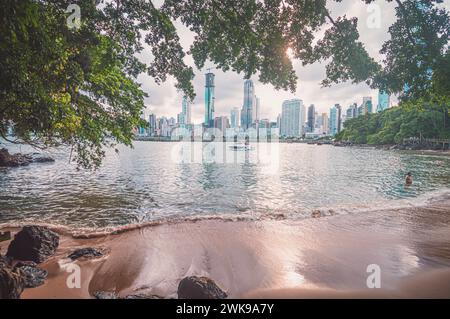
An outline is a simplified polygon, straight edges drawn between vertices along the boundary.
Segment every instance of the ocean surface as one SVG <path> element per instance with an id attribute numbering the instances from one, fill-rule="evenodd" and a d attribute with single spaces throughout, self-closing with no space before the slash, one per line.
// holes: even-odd
<path id="1" fill-rule="evenodd" d="M 258 220 L 271 219 L 308 219 L 315 210 L 320 210 L 322 215 L 359 213 L 384 207 L 422 204 L 428 197 L 450 190 L 450 156 L 425 155 L 368 148 L 347 148 L 325 145 L 289 144 L 285 143 L 255 144 L 249 150 L 233 150 L 226 144 L 146 142 L 135 142 L 133 149 L 120 146 L 118 155 L 112 150 L 108 150 L 103 165 L 96 171 L 78 170 L 75 163 L 69 163 L 69 149 L 52 150 L 49 154 L 56 159 L 55 163 L 36 164 L 15 168 L 0 168 L 0 224 L 39 222 L 79 228 L 100 228 L 169 220 L 207 218 L 222 218 Z M 412 172 L 414 180 L 413 186 L 405 187 L 404 182 L 406 172 Z M 33 151 L 23 147 L 11 150 L 26 152 Z"/>

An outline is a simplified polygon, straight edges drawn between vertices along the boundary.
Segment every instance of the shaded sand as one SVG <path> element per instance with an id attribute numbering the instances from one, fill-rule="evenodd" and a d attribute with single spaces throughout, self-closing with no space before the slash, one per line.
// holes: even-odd
<path id="1" fill-rule="evenodd" d="M 450 298 L 450 199 L 448 195 L 421 207 L 408 207 L 355 213 L 294 221 L 282 220 L 242 221 L 201 220 L 194 222 L 169 223 L 133 229 L 113 235 L 92 236 L 95 238 L 77 239 L 67 235 L 61 235 L 61 242 L 56 255 L 41 265 L 49 271 L 49 278 L 43 286 L 25 290 L 22 298 L 88 298 L 96 291 L 114 291 L 123 296 L 132 293 L 145 292 L 170 298 L 175 297 L 178 284 L 183 277 L 190 275 L 203 275 L 212 278 L 233 298 L 249 297 L 294 298 L 362 298 L 393 297 L 407 298 L 414 297 L 425 298 L 429 297 Z M 88 246 L 105 248 L 108 255 L 98 259 L 72 261 L 65 257 L 74 249 Z M 368 274 L 366 270 L 369 263 L 381 266 L 381 289 L 368 289 L 366 283 Z M 69 289 L 65 283 L 70 273 L 65 270 L 73 263 L 81 267 L 81 288 Z M 0 243 L 4 253 L 8 243 Z"/>

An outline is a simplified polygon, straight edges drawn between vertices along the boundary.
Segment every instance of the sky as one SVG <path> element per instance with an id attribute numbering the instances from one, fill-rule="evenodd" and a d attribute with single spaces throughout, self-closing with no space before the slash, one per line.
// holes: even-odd
<path id="1" fill-rule="evenodd" d="M 363 96 L 371 96 L 376 107 L 378 100 L 378 91 L 370 89 L 365 83 L 356 84 L 348 83 L 335 84 L 330 87 L 323 88 L 320 83 L 325 77 L 325 63 L 317 63 L 303 67 L 300 61 L 294 59 L 293 63 L 298 79 L 297 88 L 295 94 L 288 91 L 274 89 L 272 85 L 260 83 L 256 77 L 251 78 L 255 84 L 255 93 L 260 99 L 260 119 L 267 118 L 274 121 L 281 111 L 282 102 L 287 99 L 298 98 L 302 99 L 305 106 L 314 104 L 318 113 L 327 112 L 334 104 L 339 103 L 345 109 L 354 102 L 361 104 Z M 388 28 L 395 20 L 395 3 L 382 0 L 376 0 L 370 8 L 363 1 L 347 0 L 338 3 L 329 1 L 328 7 L 333 18 L 344 15 L 358 18 L 358 28 L 360 39 L 371 56 L 378 61 L 382 60 L 379 50 L 384 42 L 389 39 Z M 202 122 L 204 117 L 204 87 L 206 68 L 211 67 L 215 77 L 215 116 L 228 116 L 233 107 L 241 108 L 243 103 L 244 81 L 243 74 L 238 74 L 230 71 L 225 73 L 215 69 L 213 63 L 207 63 L 204 69 L 199 70 L 195 67 L 192 57 L 187 55 L 184 62 L 193 67 L 195 75 L 193 82 L 196 97 L 192 103 L 192 122 L 198 124 Z M 138 77 L 138 82 L 142 84 L 142 88 L 149 96 L 145 101 L 146 108 L 144 114 L 146 118 L 151 112 L 159 116 L 176 117 L 181 111 L 182 92 L 177 92 L 172 78 L 168 78 L 166 82 L 159 85 L 148 75 L 143 74 Z M 180 38 L 181 44 L 187 52 L 195 36 L 181 23 L 175 22 Z M 138 57 L 144 62 L 151 60 L 151 54 L 148 46 Z M 397 98 L 391 97 L 391 104 L 397 104 Z M 450 0 L 446 0 L 448 6 Z"/>

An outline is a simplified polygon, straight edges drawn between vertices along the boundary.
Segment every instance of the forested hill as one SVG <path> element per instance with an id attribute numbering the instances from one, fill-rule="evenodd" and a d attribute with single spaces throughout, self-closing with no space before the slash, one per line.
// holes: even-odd
<path id="1" fill-rule="evenodd" d="M 335 137 L 339 141 L 346 141 L 358 144 L 397 144 L 402 142 L 404 138 L 414 137 L 435 138 L 450 138 L 450 120 L 447 108 L 419 108 L 415 106 L 409 107 L 403 107 L 399 106 L 374 114 L 369 114 L 348 120 L 344 124 L 344 129 Z"/>

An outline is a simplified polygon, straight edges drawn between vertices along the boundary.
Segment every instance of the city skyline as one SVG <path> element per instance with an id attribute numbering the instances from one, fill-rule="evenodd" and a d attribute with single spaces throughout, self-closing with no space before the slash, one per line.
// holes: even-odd
<path id="1" fill-rule="evenodd" d="M 335 135 L 341 131 L 346 120 L 370 113 L 380 112 L 392 106 L 390 103 L 391 97 L 378 89 L 377 100 L 376 104 L 372 96 L 365 96 L 359 97 L 361 104 L 354 102 L 344 107 L 339 103 L 334 103 L 327 112 L 318 113 L 313 102 L 308 108 L 303 100 L 297 97 L 290 99 L 283 100 L 276 119 L 268 118 L 261 119 L 260 114 L 261 110 L 260 101 L 256 94 L 253 82 L 250 78 L 243 82 L 243 98 L 242 107 L 231 107 L 226 114 L 215 114 L 214 110 L 215 96 L 215 74 L 210 71 L 205 74 L 204 98 L 204 120 L 200 122 L 191 121 L 191 102 L 184 96 L 181 103 L 181 111 L 176 118 L 172 116 L 160 116 L 159 119 L 171 126 L 200 125 L 204 127 L 239 128 L 246 130 L 252 127 L 260 127 L 260 122 L 264 121 L 264 125 L 277 122 L 276 126 L 280 131 L 280 136 L 302 137 L 307 134 L 316 135 Z M 147 117 L 144 113 L 143 118 L 149 121 L 150 127 L 154 126 L 156 114 L 151 112 Z M 295 109 L 287 109 L 286 106 L 295 103 Z M 289 124 L 290 128 L 281 128 L 281 123 Z M 143 136 L 144 132 L 139 127 L 138 133 Z M 226 121 L 227 125 L 217 125 L 219 120 L 221 124 Z M 151 135 L 152 129 L 147 132 Z M 322 122 L 320 126 L 317 121 Z M 171 134 L 167 132 L 164 136 Z M 327 119 L 323 119 L 326 114 Z M 323 123 L 325 120 L 328 124 Z"/>

